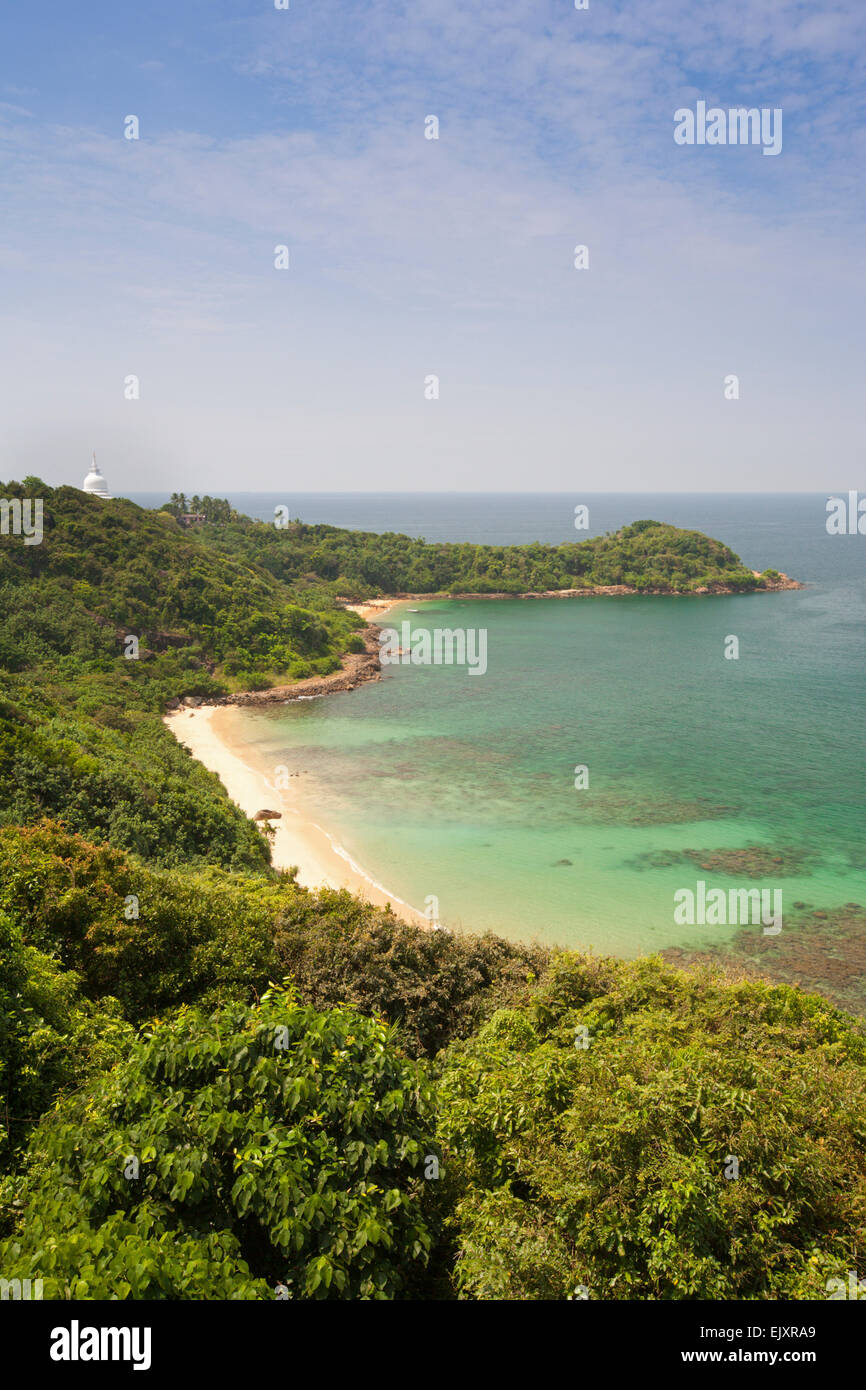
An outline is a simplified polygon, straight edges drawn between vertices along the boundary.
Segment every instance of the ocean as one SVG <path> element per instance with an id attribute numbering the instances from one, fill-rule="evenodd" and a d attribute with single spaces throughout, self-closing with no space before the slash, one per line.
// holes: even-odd
<path id="1" fill-rule="evenodd" d="M 579 540 L 645 517 L 698 529 L 728 544 L 753 569 L 775 567 L 806 584 L 801 591 L 730 596 L 431 602 L 392 614 L 389 625 L 408 617 L 414 627 L 484 629 L 487 643 L 487 673 L 475 676 L 457 666 L 392 666 L 381 680 L 351 692 L 243 714 L 250 739 L 267 758 L 302 773 L 303 797 L 312 814 L 377 881 L 452 929 L 493 930 L 509 938 L 630 956 L 663 950 L 703 953 L 820 989 L 850 1008 L 866 1009 L 866 868 L 863 722 L 866 537 L 827 535 L 825 495 L 577 494 L 361 494 L 233 495 L 234 506 L 267 520 L 284 500 L 300 518 L 354 528 L 496 544 Z M 766 931 L 766 921 L 683 921 L 674 910 L 683 889 L 697 893 L 699 881 L 709 889 L 755 888 L 781 893 L 782 931 Z M 589 506 L 590 531 L 573 530 L 574 505 Z M 739 639 L 739 660 L 724 658 L 726 640 Z"/>

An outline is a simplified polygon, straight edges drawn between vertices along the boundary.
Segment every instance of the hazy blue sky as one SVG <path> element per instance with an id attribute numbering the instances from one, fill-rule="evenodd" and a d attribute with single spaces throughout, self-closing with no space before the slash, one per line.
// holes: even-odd
<path id="1" fill-rule="evenodd" d="M 9 0 L 0 18 L 0 293 L 2 300 L 0 475 L 80 483 L 95 448 L 112 490 L 341 489 L 834 489 L 864 485 L 864 0 L 592 0 L 584 12 L 567 0 L 297 0 L 284 12 L 268 0 L 150 0 L 143 4 Z M 783 108 L 783 152 L 773 159 L 756 147 L 677 146 L 674 110 L 696 104 Z M 275 245 L 289 245 L 291 269 L 274 269 Z M 575 244 L 589 245 L 589 270 L 573 268 Z M 739 375 L 740 400 L 724 399 L 724 377 Z M 123 399 L 128 374 L 140 377 L 141 400 Z M 426 375 L 440 376 L 440 399 L 424 399 Z M 139 117 L 140 140 L 124 139 L 125 116 Z M 439 117 L 439 141 L 424 139 L 426 116 Z"/>

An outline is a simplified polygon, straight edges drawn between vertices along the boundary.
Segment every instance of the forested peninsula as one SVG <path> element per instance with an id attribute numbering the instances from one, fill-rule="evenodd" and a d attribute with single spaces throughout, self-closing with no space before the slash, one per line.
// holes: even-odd
<path id="1" fill-rule="evenodd" d="M 645 520 L 610 536 L 557 547 L 448 546 L 293 522 L 281 529 L 238 516 L 227 503 L 196 498 L 207 521 L 182 526 L 181 498 L 159 513 L 27 479 L 0 489 L 5 499 L 44 498 L 43 542 L 0 535 L 0 1266 L 4 1279 L 41 1280 L 44 1298 L 121 1299 L 821 1299 L 861 1267 L 866 1201 L 866 1034 L 861 1023 L 817 995 L 704 967 L 680 971 L 656 958 L 628 962 L 410 926 L 342 891 L 308 891 L 270 865 L 267 839 L 161 723 L 170 701 L 212 698 L 335 673 L 346 656 L 364 653 L 365 624 L 345 603 L 380 593 L 526 593 L 620 586 L 653 593 L 752 592 L 786 583 L 772 571 L 757 576 L 721 543 Z"/>

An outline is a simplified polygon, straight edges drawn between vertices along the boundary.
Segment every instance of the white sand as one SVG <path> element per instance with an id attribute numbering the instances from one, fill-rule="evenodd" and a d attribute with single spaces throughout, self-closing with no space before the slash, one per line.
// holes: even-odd
<path id="1" fill-rule="evenodd" d="M 231 799 L 250 817 L 262 809 L 279 810 L 282 819 L 270 822 L 275 828 L 271 859 L 274 868 L 283 869 L 298 866 L 297 881 L 306 888 L 345 888 L 366 901 L 379 906 L 389 904 L 394 912 L 405 920 L 429 927 L 430 921 L 367 874 L 327 832 L 307 815 L 298 790 L 277 790 L 272 779 L 255 766 L 254 758 L 233 729 L 239 711 L 227 706 L 203 706 L 193 710 L 184 709 L 165 716 L 165 724 L 204 766 L 218 775 Z"/>
<path id="2" fill-rule="evenodd" d="M 377 621 L 393 608 L 400 606 L 410 600 L 390 598 L 375 599 L 375 598 L 355 604 L 344 604 L 345 608 L 359 615 L 367 621 Z"/>

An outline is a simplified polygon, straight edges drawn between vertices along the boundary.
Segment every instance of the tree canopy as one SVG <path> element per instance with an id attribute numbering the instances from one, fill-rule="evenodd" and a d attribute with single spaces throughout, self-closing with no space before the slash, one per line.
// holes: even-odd
<path id="1" fill-rule="evenodd" d="M 344 1008 L 320 1012 L 273 988 L 254 1007 L 234 1006 L 208 1017 L 197 1009 L 181 1009 L 171 1021 L 153 1023 L 116 1066 L 86 1092 L 62 1103 L 34 1134 L 18 1198 L 28 1215 L 3 1250 L 4 1277 L 42 1277 L 45 1297 L 106 1298 L 264 1298 L 282 1284 L 291 1297 L 387 1298 L 396 1296 L 425 1264 L 433 1241 L 424 1201 L 424 1160 L 432 1138 L 432 1097 L 421 1069 L 398 1053 L 389 1027 Z"/>

